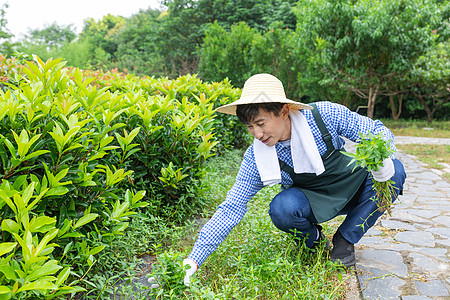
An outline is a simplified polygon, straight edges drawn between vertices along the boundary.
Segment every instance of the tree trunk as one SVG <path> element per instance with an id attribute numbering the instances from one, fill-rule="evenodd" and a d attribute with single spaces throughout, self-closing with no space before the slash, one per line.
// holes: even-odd
<path id="1" fill-rule="evenodd" d="M 349 107 L 349 100 L 351 91 L 348 89 L 347 90 L 347 94 L 343 102 L 343 105 L 347 107 Z"/>
<path id="2" fill-rule="evenodd" d="M 392 95 L 389 96 L 389 98 L 391 109 L 392 117 L 394 121 L 396 121 L 398 120 L 400 115 L 401 115 L 402 110 L 402 106 L 403 94 L 400 94 L 398 98 L 398 113 L 397 111 L 395 103 L 394 96 Z"/>
<path id="3" fill-rule="evenodd" d="M 367 113 L 367 117 L 373 119 L 374 113 L 375 103 L 378 92 L 380 85 L 380 83 L 378 83 L 374 88 L 372 85 L 369 89 L 368 104 Z"/>
<path id="4" fill-rule="evenodd" d="M 432 121 L 434 112 L 432 111 L 431 110 L 426 103 L 425 99 L 424 98 L 420 92 L 420 90 L 416 95 L 414 92 L 414 94 L 419 100 L 424 108 L 425 111 L 427 115 L 427 122 L 431 123 L 430 122 Z"/>

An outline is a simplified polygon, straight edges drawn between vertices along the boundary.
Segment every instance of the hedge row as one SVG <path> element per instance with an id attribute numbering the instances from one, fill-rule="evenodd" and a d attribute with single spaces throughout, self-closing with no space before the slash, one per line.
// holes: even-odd
<path id="1" fill-rule="evenodd" d="M 8 60 L 8 65 L 2 62 L 3 84 L 0 94 L 0 174 L 2 181 L 0 188 L 1 227 L 3 238 L 0 248 L 0 298 L 57 297 L 65 293 L 72 293 L 83 290 L 77 284 L 84 274 L 91 269 L 97 254 L 126 229 L 132 215 L 141 210 L 174 222 L 181 220 L 202 205 L 200 180 L 205 173 L 205 161 L 216 152 L 216 147 L 225 148 L 245 142 L 245 129 L 229 116 L 216 117 L 214 107 L 236 99 L 240 92 L 225 81 L 218 83 L 203 83 L 194 76 L 185 76 L 174 80 L 137 77 L 115 72 L 93 72 L 64 68 L 64 62 L 57 60 L 43 61 L 34 56 L 34 62 L 26 62 L 26 68 Z M 239 132 L 236 139 L 231 130 Z"/>

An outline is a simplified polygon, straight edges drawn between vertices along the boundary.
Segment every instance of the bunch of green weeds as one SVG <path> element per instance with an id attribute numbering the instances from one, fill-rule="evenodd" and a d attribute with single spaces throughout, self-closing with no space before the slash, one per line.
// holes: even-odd
<path id="1" fill-rule="evenodd" d="M 391 145 L 390 140 L 384 140 L 381 133 L 376 135 L 370 132 L 366 133 L 368 134 L 359 133 L 360 137 L 357 144 L 355 153 L 349 153 L 345 152 L 343 153 L 353 158 L 348 165 L 355 163 L 355 167 L 359 166 L 367 169 L 368 172 L 377 171 L 383 166 L 383 161 L 391 156 L 395 152 Z M 389 215 L 392 207 L 392 199 L 396 196 L 394 184 L 395 182 L 391 180 L 388 180 L 384 182 L 379 182 L 372 178 L 373 180 L 373 188 L 375 192 L 375 196 L 371 199 L 377 202 L 378 210 L 383 212 L 387 210 Z M 362 225 L 364 229 L 365 220 Z"/>

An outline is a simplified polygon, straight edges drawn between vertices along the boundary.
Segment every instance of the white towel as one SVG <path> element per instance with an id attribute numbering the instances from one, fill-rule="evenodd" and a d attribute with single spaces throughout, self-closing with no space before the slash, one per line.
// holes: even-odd
<path id="1" fill-rule="evenodd" d="M 291 122 L 291 153 L 293 161 L 294 172 L 298 174 L 303 173 L 314 173 L 318 176 L 325 171 L 324 165 L 316 145 L 310 128 L 305 117 L 301 111 L 290 110 L 289 114 Z M 254 151 L 257 168 L 264 186 L 270 186 L 281 182 L 281 172 L 276 151 L 275 146 L 267 146 L 257 139 L 254 139 Z"/>

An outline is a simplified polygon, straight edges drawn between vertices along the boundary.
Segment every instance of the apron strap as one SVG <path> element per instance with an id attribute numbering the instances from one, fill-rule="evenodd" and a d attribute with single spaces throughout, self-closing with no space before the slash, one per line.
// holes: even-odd
<path id="1" fill-rule="evenodd" d="M 327 147 L 327 151 L 333 151 L 334 147 L 332 143 L 332 139 L 331 135 L 326 127 L 320 114 L 317 107 L 316 103 L 310 104 L 313 108 L 312 113 L 316 123 L 322 135 L 322 138 L 325 143 Z"/>
<path id="2" fill-rule="evenodd" d="M 280 159 L 278 159 L 280 167 L 280 169 L 284 171 L 290 175 L 291 177 L 292 180 L 296 174 L 295 173 L 293 168 L 291 167 L 285 162 Z"/>

